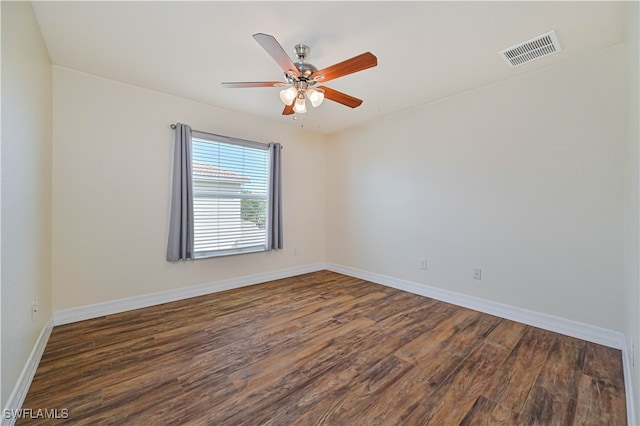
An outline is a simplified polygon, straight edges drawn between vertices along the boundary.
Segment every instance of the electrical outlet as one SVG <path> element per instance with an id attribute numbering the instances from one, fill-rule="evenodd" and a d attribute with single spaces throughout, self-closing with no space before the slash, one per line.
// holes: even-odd
<path id="1" fill-rule="evenodd" d="M 477 280 L 481 280 L 481 269 L 474 269 L 473 272 L 473 279 Z"/>
<path id="2" fill-rule="evenodd" d="M 428 265 L 427 260 L 428 259 L 424 258 L 420 260 L 419 269 L 426 270 L 427 270 Z"/>
<path id="3" fill-rule="evenodd" d="M 36 298 L 34 299 L 33 299 L 31 307 L 31 317 L 34 318 L 39 309 L 37 298 Z"/>

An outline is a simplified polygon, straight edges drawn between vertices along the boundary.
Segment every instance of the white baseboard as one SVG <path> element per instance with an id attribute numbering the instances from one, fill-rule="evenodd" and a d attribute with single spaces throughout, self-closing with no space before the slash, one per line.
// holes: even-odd
<path id="1" fill-rule="evenodd" d="M 53 320 L 55 326 L 99 317 L 185 299 L 242 287 L 317 271 L 325 269 L 325 263 L 317 263 L 263 273 L 245 276 L 204 284 L 144 295 L 115 300 L 72 308 L 54 312 Z"/>
<path id="2" fill-rule="evenodd" d="M 318 271 L 325 269 L 379 284 L 453 304 L 591 342 L 622 350 L 628 422 L 629 425 L 636 425 L 632 391 L 630 361 L 624 334 L 619 332 L 563 318 L 511 306 L 426 285 L 331 263 L 316 263 L 264 273 L 245 276 L 194 286 L 78 307 L 54 312 L 53 317 L 43 329 L 24 368 L 17 384 L 8 401 L 6 409 L 16 410 L 21 408 L 47 342 L 53 326 L 79 321 L 204 295 Z M 15 424 L 15 419 L 5 419 L 3 415 L 2 426 L 9 426 Z"/>
<path id="3" fill-rule="evenodd" d="M 426 285 L 374 273 L 336 264 L 328 263 L 325 268 L 334 272 L 340 273 L 427 297 L 522 323 L 617 349 L 622 349 L 624 337 L 622 333 L 567 319 L 495 302 Z"/>
<path id="4" fill-rule="evenodd" d="M 24 367 L 2 413 L 2 426 L 13 426 L 17 419 L 10 414 L 14 411 L 21 409 L 32 381 L 34 377 L 47 343 L 53 327 L 53 320 L 51 317 L 41 331 L 40 335 L 36 341 Z"/>
<path id="5" fill-rule="evenodd" d="M 623 333 L 563 318 L 511 306 L 421 284 L 336 264 L 328 263 L 325 269 L 379 284 L 464 307 L 569 336 L 621 350 L 622 354 L 623 368 L 627 413 L 627 422 L 629 426 L 640 426 L 636 417 L 631 372 L 630 356 L 625 336 Z"/>
<path id="6" fill-rule="evenodd" d="M 625 388 L 627 415 L 627 424 L 630 426 L 637 426 L 638 424 L 636 420 L 635 406 L 633 394 L 633 389 L 631 371 L 631 358 L 626 339 L 625 337 L 623 341 L 622 354 L 623 368 Z"/>
<path id="7" fill-rule="evenodd" d="M 53 325 L 60 325 L 180 300 L 261 283 L 325 269 L 442 301 L 544 329 L 622 350 L 624 343 L 624 335 L 618 332 L 579 322 L 483 299 L 413 282 L 336 264 L 315 263 L 313 264 L 235 278 L 194 286 L 145 295 L 137 296 L 57 311 L 53 315 Z"/>

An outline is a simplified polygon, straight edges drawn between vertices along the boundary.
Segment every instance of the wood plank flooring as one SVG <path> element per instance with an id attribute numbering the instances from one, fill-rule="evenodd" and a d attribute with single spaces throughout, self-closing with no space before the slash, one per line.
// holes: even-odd
<path id="1" fill-rule="evenodd" d="M 67 420 L 20 419 L 16 424 L 139 425 L 173 424 L 214 425 L 532 425 L 622 425 L 626 423 L 625 395 L 620 351 L 330 272 L 319 272 L 81 322 L 55 327 L 22 408 L 68 410 Z"/>

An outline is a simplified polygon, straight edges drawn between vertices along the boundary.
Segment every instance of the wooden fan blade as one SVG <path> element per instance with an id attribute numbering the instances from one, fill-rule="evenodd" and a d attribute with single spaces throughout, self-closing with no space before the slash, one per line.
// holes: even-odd
<path id="1" fill-rule="evenodd" d="M 293 102 L 291 105 L 286 105 L 282 113 L 282 115 L 290 115 L 294 114 L 293 106 Z"/>
<path id="2" fill-rule="evenodd" d="M 243 88 L 264 87 L 273 87 L 282 86 L 287 84 L 283 82 L 273 81 L 271 82 L 224 82 L 220 84 L 223 86 L 229 88 Z"/>
<path id="3" fill-rule="evenodd" d="M 324 96 L 325 98 L 344 105 L 353 108 L 355 108 L 361 105 L 363 101 L 362 100 L 343 93 L 325 86 L 322 86 L 317 88 L 318 89 L 324 90 Z"/>
<path id="4" fill-rule="evenodd" d="M 314 77 L 324 75 L 324 78 L 317 80 L 324 83 L 333 79 L 370 68 L 377 65 L 377 60 L 376 56 L 369 52 L 367 52 L 352 58 L 326 68 L 318 71 L 312 75 Z"/>
<path id="5" fill-rule="evenodd" d="M 290 58 L 275 38 L 270 35 L 262 33 L 253 34 L 253 37 L 278 64 L 286 74 L 289 71 L 293 72 L 296 76 L 300 76 L 300 73 Z"/>

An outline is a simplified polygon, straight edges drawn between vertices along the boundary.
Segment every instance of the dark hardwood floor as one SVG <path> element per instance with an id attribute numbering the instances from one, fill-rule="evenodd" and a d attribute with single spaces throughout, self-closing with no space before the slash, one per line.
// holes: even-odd
<path id="1" fill-rule="evenodd" d="M 536 425 L 621 425 L 626 423 L 625 398 L 620 351 L 323 270 L 310 274 L 62 326 L 54 328 L 23 408 L 68 410 L 68 420 L 18 420 L 18 424 L 96 424 L 327 425 L 469 425 L 473 424 Z"/>

